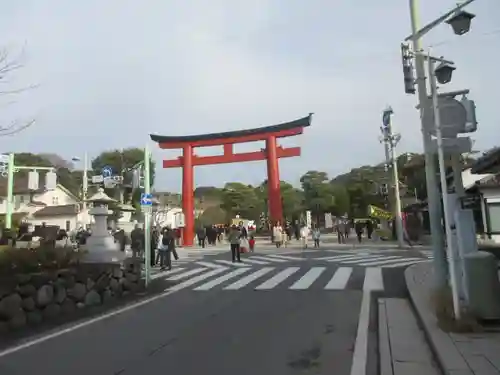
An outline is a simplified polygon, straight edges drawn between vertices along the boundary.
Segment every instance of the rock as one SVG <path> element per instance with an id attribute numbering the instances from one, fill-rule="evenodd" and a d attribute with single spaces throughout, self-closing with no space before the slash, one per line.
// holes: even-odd
<path id="1" fill-rule="evenodd" d="M 18 287 L 18 291 L 21 296 L 33 296 L 35 295 L 37 291 L 34 285 L 30 284 L 24 284 L 26 285 L 21 285 Z"/>
<path id="2" fill-rule="evenodd" d="M 118 278 L 118 279 L 123 277 L 123 270 L 120 268 L 117 267 L 113 269 L 112 274 L 112 275 L 114 278 Z"/>
<path id="3" fill-rule="evenodd" d="M 36 273 L 38 274 L 33 274 L 31 280 L 31 284 L 37 289 L 41 288 L 41 287 L 49 282 L 51 278 L 47 273 Z"/>
<path id="4" fill-rule="evenodd" d="M 9 330 L 9 326 L 8 322 L 2 321 L 0 321 L 0 334 L 4 334 L 8 332 Z"/>
<path id="5" fill-rule="evenodd" d="M 78 302 L 77 304 L 76 302 L 76 306 L 78 309 L 82 309 L 85 308 L 85 304 L 82 302 Z"/>
<path id="6" fill-rule="evenodd" d="M 95 289 L 99 292 L 101 292 L 105 290 L 109 285 L 110 282 L 110 278 L 108 274 L 102 274 L 96 281 L 94 288 Z"/>
<path id="7" fill-rule="evenodd" d="M 125 276 L 128 281 L 134 283 L 138 281 L 139 277 L 138 275 L 131 273 L 127 273 Z"/>
<path id="8" fill-rule="evenodd" d="M 105 290 L 102 295 L 102 299 L 104 304 L 108 303 L 114 300 L 113 294 L 112 294 L 111 290 Z"/>
<path id="9" fill-rule="evenodd" d="M 52 319 L 58 316 L 61 312 L 61 308 L 58 304 L 54 303 L 50 303 L 52 304 L 47 305 L 43 311 L 43 316 L 47 319 Z"/>
<path id="10" fill-rule="evenodd" d="M 69 315 L 75 312 L 77 307 L 74 301 L 70 299 L 65 299 L 61 304 L 61 312 L 64 314 Z"/>
<path id="11" fill-rule="evenodd" d="M 22 302 L 21 307 L 26 311 L 31 311 L 35 310 L 36 305 L 35 301 L 33 297 L 27 297 L 22 300 Z"/>
<path id="12" fill-rule="evenodd" d="M 28 323 L 34 325 L 39 324 L 43 321 L 43 317 L 41 312 L 37 310 L 38 311 L 31 311 L 26 314 L 27 320 Z"/>
<path id="13" fill-rule="evenodd" d="M 24 285 L 30 282 L 32 277 L 30 274 L 20 274 L 16 275 L 16 282 L 20 285 Z"/>
<path id="14" fill-rule="evenodd" d="M 25 327 L 27 323 L 27 319 L 26 314 L 22 309 L 19 309 L 12 317 L 9 321 L 9 327 L 14 330 L 16 330 Z"/>
<path id="15" fill-rule="evenodd" d="M 0 302 L 0 317 L 4 318 L 9 319 L 13 318 L 21 309 L 22 299 L 20 295 L 16 293 L 13 293 L 3 298 Z"/>
<path id="16" fill-rule="evenodd" d="M 68 295 L 72 297 L 74 300 L 79 302 L 84 300 L 87 291 L 85 285 L 81 283 L 75 283 L 75 284 L 72 288 L 68 290 Z"/>
<path id="17" fill-rule="evenodd" d="M 43 307 L 48 305 L 53 301 L 54 297 L 54 290 L 52 286 L 50 285 L 42 285 L 38 290 L 36 296 L 36 301 L 38 305 L 39 306 Z"/>
<path id="18" fill-rule="evenodd" d="M 93 306 L 100 305 L 102 301 L 101 302 L 101 297 L 99 293 L 98 292 L 94 290 L 90 290 L 86 295 L 85 297 L 85 301 L 84 301 L 86 306 Z"/>
<path id="19" fill-rule="evenodd" d="M 61 285 L 56 285 L 55 288 L 55 294 L 54 299 L 56 303 L 60 304 L 66 299 L 67 295 L 65 287 Z"/>
<path id="20" fill-rule="evenodd" d="M 118 291 L 119 289 L 121 292 L 121 286 L 118 280 L 113 278 L 112 278 L 109 283 L 110 290 L 114 292 Z"/>
<path id="21" fill-rule="evenodd" d="M 92 279 L 88 278 L 86 282 L 86 286 L 87 290 L 90 290 L 94 288 L 95 283 Z"/>

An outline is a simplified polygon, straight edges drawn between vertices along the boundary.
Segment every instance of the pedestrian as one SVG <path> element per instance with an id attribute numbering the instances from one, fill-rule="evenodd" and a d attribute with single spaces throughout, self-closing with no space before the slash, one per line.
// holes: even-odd
<path id="1" fill-rule="evenodd" d="M 280 248 L 282 244 L 282 240 L 283 230 L 279 222 L 277 222 L 273 228 L 273 238 L 276 248 Z"/>
<path id="2" fill-rule="evenodd" d="M 202 227 L 200 227 L 197 231 L 198 243 L 201 248 L 205 248 L 205 244 L 207 236 L 207 233 L 206 228 Z"/>
<path id="3" fill-rule="evenodd" d="M 314 248 L 319 248 L 320 246 L 320 231 L 318 227 L 315 227 L 312 232 L 312 236 L 314 243 Z"/>
<path id="4" fill-rule="evenodd" d="M 233 225 L 230 230 L 228 237 L 228 240 L 230 244 L 232 259 L 232 263 L 236 262 L 236 259 L 241 264 L 240 248 L 241 234 L 236 225 Z"/>
<path id="5" fill-rule="evenodd" d="M 360 244 L 362 241 L 362 235 L 364 230 L 365 224 L 361 221 L 357 220 L 359 221 L 355 222 L 355 229 L 358 241 Z"/>
<path id="6" fill-rule="evenodd" d="M 255 239 L 253 234 L 251 235 L 250 236 L 250 237 L 248 241 L 249 245 L 249 249 L 253 254 L 255 247 Z"/>
<path id="7" fill-rule="evenodd" d="M 301 237 L 302 247 L 303 249 L 307 249 L 308 245 L 309 228 L 305 225 L 303 225 L 300 232 Z"/>

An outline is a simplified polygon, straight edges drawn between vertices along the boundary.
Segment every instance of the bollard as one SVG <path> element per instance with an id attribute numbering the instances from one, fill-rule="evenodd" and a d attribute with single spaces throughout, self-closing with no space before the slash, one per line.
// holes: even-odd
<path id="1" fill-rule="evenodd" d="M 467 277 L 467 290 L 469 298 L 469 310 L 476 318 L 484 320 L 496 319 L 500 319 L 500 284 L 498 270 L 497 259 L 490 253 L 481 251 L 464 255 L 464 266 Z"/>

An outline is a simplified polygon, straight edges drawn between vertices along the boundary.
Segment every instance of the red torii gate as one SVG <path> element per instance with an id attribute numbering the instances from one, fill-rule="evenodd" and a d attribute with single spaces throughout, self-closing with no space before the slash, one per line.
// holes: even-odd
<path id="1" fill-rule="evenodd" d="M 278 160 L 280 158 L 300 156 L 301 151 L 300 147 L 283 148 L 277 144 L 277 138 L 284 138 L 302 134 L 304 128 L 311 125 L 312 113 L 306 117 L 290 122 L 269 126 L 245 130 L 186 136 L 163 136 L 151 134 L 151 140 L 158 143 L 159 147 L 163 149 L 182 149 L 184 154 L 176 159 L 163 161 L 163 168 L 182 168 L 183 172 L 182 187 L 182 207 L 185 218 L 185 225 L 183 233 L 183 240 L 184 246 L 192 246 L 195 232 L 194 223 L 194 175 L 193 170 L 195 166 L 267 160 L 268 182 L 268 199 L 271 222 L 281 222 L 283 217 L 280 187 L 279 165 Z M 266 148 L 259 151 L 240 153 L 234 153 L 233 145 L 239 143 L 257 142 L 255 141 L 266 141 Z M 224 154 L 213 156 L 198 156 L 194 154 L 194 149 L 198 147 L 208 147 L 222 145 Z"/>

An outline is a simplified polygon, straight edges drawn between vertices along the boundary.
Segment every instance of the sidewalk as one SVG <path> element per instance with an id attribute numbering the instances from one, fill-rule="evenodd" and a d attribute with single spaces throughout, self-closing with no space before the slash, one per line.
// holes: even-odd
<path id="1" fill-rule="evenodd" d="M 429 261 L 408 267 L 405 272 L 405 276 L 410 298 L 415 308 L 418 317 L 439 365 L 446 375 L 500 375 L 500 332 L 487 332 L 466 334 L 448 333 L 440 329 L 431 302 L 431 292 L 434 278 L 432 265 Z"/>
<path id="2" fill-rule="evenodd" d="M 432 358 L 432 354 L 427 345 L 424 334 L 419 327 L 416 319 L 409 303 L 406 299 L 387 298 L 389 299 L 378 299 L 378 320 L 379 342 L 380 364 L 380 375 L 439 375 L 438 369 Z"/>

